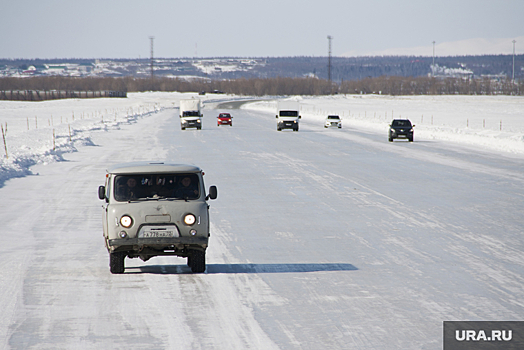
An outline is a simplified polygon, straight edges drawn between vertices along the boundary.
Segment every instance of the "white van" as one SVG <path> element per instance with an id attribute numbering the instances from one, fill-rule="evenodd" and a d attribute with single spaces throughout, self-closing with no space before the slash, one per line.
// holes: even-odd
<path id="1" fill-rule="evenodd" d="M 198 99 L 189 99 L 185 100 L 180 100 L 179 114 L 181 125 L 181 130 L 185 130 L 187 128 L 195 128 L 200 131 L 202 127 L 202 119 L 203 115 L 201 109 L 201 101 Z"/>
<path id="2" fill-rule="evenodd" d="M 125 258 L 139 258 L 146 261 L 153 257 L 171 255 L 188 258 L 187 264 L 195 274 L 206 271 L 205 255 L 209 239 L 209 216 L 207 199 L 217 199 L 217 186 L 210 186 L 207 196 L 204 189 L 203 171 L 196 166 L 165 163 L 161 162 L 137 162 L 116 165 L 107 170 L 105 185 L 99 187 L 99 198 L 105 201 L 103 215 L 103 233 L 110 258 L 110 272 L 116 274 L 123 273 L 125 269 Z"/>
<path id="3" fill-rule="evenodd" d="M 300 106 L 298 101 L 278 101 L 277 106 L 277 112 L 276 116 L 277 122 L 277 131 L 280 131 L 284 129 L 291 129 L 294 131 L 299 131 L 299 119 L 301 119 L 299 110 Z"/>

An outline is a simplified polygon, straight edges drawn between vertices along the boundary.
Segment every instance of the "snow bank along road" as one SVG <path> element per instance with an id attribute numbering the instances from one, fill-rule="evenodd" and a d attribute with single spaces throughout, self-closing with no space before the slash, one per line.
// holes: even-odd
<path id="1" fill-rule="evenodd" d="M 299 132 L 277 132 L 273 113 L 233 109 L 234 127 L 216 127 L 217 110 L 205 110 L 203 130 L 180 130 L 177 109 L 165 109 L 118 130 L 94 132 L 92 136 L 93 145 L 64 156 L 65 162 L 33 166 L 33 176 L 8 180 L 0 190 L 0 310 L 0 347 L 8 349 L 114 349 L 441 349 L 443 320 L 522 320 L 524 316 L 524 236 L 524 159 L 520 156 L 497 155 L 434 140 L 388 143 L 386 135 L 349 128 L 330 129 L 302 120 Z M 154 258 L 147 262 L 126 259 L 126 274 L 111 276 L 102 237 L 101 218 L 102 209 L 96 193 L 108 165 L 133 160 L 163 160 L 194 164 L 204 168 L 206 185 L 218 185 L 219 196 L 210 209 L 212 227 L 206 274 L 192 274 L 183 259 L 171 257 Z"/>

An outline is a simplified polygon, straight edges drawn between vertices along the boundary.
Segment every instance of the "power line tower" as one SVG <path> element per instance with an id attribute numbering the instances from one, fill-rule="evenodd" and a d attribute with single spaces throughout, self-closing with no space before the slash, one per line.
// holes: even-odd
<path id="1" fill-rule="evenodd" d="M 331 41 L 333 38 L 332 36 L 328 35 L 327 38 L 329 42 L 328 60 L 328 80 L 331 84 L 331 50 Z"/>
<path id="2" fill-rule="evenodd" d="M 433 41 L 432 44 L 433 42 L 433 56 L 432 71 L 431 69 L 432 73 L 432 77 L 434 77 L 435 73 L 434 75 L 435 65 L 435 43 L 437 42 Z"/>
<path id="3" fill-rule="evenodd" d="M 153 43 L 154 37 L 152 36 L 149 37 L 150 41 L 150 62 L 151 76 L 151 80 L 155 79 L 154 78 L 153 60 L 154 55 L 153 54 Z"/>
<path id="4" fill-rule="evenodd" d="M 512 81 L 514 84 L 515 80 L 515 46 L 516 40 L 514 40 L 512 41 L 513 45 L 513 66 Z"/>

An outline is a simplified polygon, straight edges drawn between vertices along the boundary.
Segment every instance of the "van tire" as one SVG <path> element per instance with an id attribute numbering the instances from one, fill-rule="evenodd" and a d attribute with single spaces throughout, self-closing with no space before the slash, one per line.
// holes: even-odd
<path id="1" fill-rule="evenodd" d="M 205 272 L 206 267 L 205 256 L 205 251 L 197 250 L 192 250 L 191 257 L 187 259 L 190 259 L 190 267 L 193 273 L 201 273 Z"/>
<path id="2" fill-rule="evenodd" d="M 110 270 L 112 274 L 120 274 L 124 273 L 125 267 L 125 261 L 126 253 L 124 252 L 112 252 L 114 253 L 110 253 Z"/>

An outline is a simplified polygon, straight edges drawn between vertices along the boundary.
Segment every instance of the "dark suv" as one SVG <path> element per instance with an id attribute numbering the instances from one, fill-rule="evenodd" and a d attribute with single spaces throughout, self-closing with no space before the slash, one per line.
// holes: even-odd
<path id="1" fill-rule="evenodd" d="M 410 120 L 406 119 L 394 119 L 390 125 L 388 135 L 388 141 L 391 142 L 396 138 L 407 138 L 409 142 L 413 142 L 413 136 L 414 132 L 413 128 L 416 126 L 411 124 Z"/>

